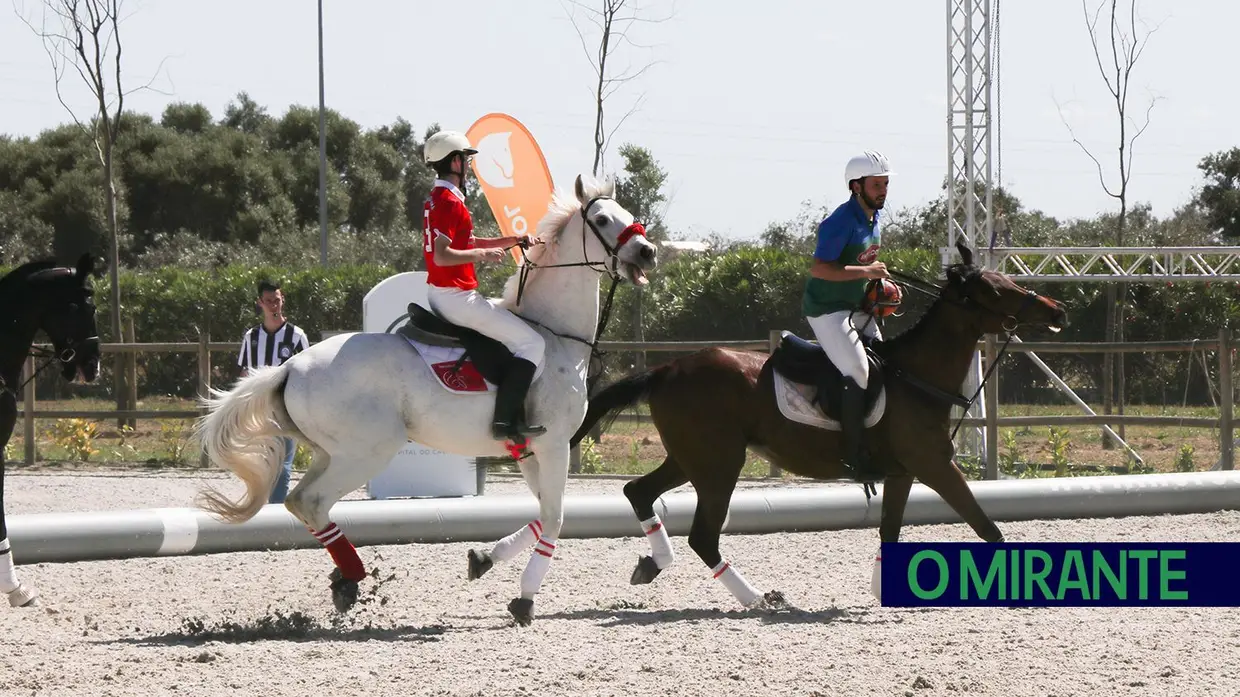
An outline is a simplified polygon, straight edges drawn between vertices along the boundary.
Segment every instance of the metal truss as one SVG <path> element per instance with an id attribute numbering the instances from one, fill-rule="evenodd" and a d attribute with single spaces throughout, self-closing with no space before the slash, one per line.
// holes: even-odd
<path id="1" fill-rule="evenodd" d="M 1018 282 L 1041 281 L 1077 282 L 1240 281 L 1240 247 L 1221 247 L 1007 247 L 997 247 L 981 254 L 987 258 L 986 266 L 1009 275 Z"/>
<path id="2" fill-rule="evenodd" d="M 991 187 L 991 63 L 990 0 L 947 0 L 948 96 L 948 184 L 947 197 L 948 231 L 947 245 L 941 250 L 944 267 L 956 259 L 956 241 L 961 240 L 974 250 L 988 247 L 993 229 Z"/>

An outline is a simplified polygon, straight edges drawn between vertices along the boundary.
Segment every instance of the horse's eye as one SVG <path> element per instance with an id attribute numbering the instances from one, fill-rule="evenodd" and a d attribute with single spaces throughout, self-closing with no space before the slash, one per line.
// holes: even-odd
<path id="1" fill-rule="evenodd" d="M 606 226 L 609 222 L 608 216 L 604 215 L 600 215 L 595 218 L 596 225 L 601 226 Z"/>

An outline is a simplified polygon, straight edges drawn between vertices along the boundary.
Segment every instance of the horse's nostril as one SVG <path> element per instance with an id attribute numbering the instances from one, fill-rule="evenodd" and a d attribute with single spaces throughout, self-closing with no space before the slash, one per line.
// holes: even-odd
<path id="1" fill-rule="evenodd" d="M 639 253 L 642 259 L 649 261 L 655 259 L 656 252 L 654 248 L 650 246 L 643 246 Z"/>

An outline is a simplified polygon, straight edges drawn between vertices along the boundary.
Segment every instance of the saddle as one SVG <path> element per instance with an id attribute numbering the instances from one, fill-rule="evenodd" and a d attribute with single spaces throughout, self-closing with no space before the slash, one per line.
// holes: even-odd
<path id="1" fill-rule="evenodd" d="M 801 338 L 789 331 L 782 331 L 779 344 L 769 359 L 774 370 L 791 382 L 816 388 L 817 392 L 813 400 L 828 417 L 838 421 L 841 415 L 842 373 L 829 359 L 820 345 Z M 873 409 L 883 390 L 884 380 L 884 362 L 873 350 L 868 338 L 864 342 L 869 366 L 869 378 L 865 394 L 865 408 L 867 413 Z"/>
<path id="2" fill-rule="evenodd" d="M 471 329 L 454 324 L 416 303 L 409 303 L 408 308 L 409 322 L 397 329 L 396 333 L 423 344 L 465 350 L 457 363 L 471 361 L 483 377 L 493 384 L 500 384 L 513 357 L 512 352 L 501 342 Z"/>

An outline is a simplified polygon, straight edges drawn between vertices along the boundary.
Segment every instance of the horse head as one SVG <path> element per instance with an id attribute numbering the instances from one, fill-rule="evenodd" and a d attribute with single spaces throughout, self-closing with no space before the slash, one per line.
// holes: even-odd
<path id="1" fill-rule="evenodd" d="M 574 190 L 580 206 L 581 220 L 593 235 L 586 235 L 585 261 L 593 261 L 600 256 L 605 256 L 604 263 L 608 272 L 614 277 L 622 277 L 639 286 L 649 283 L 646 274 L 657 266 L 657 247 L 647 239 L 644 225 L 613 198 L 615 191 L 615 180 L 604 183 L 585 181 L 580 174 L 576 180 Z"/>
<path id="2" fill-rule="evenodd" d="M 30 274 L 25 278 L 32 291 L 31 296 L 34 302 L 31 306 L 38 328 L 43 330 L 52 342 L 57 360 L 61 363 L 62 374 L 66 380 L 72 380 L 80 373 L 85 382 L 91 382 L 98 376 L 100 360 L 100 347 L 96 321 L 96 308 L 93 301 L 93 291 L 86 283 L 96 271 L 96 261 L 91 254 L 83 254 L 75 268 L 57 267 L 43 269 Z"/>
<path id="3" fill-rule="evenodd" d="M 1001 272 L 982 269 L 975 265 L 972 250 L 958 241 L 957 246 L 962 262 L 946 269 L 948 283 L 942 296 L 958 305 L 971 310 L 983 333 L 1001 333 L 1015 331 L 1020 325 L 1044 328 L 1056 333 L 1068 325 L 1067 312 L 1061 302 L 1017 285 L 1011 278 Z"/>

